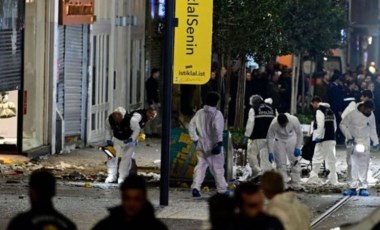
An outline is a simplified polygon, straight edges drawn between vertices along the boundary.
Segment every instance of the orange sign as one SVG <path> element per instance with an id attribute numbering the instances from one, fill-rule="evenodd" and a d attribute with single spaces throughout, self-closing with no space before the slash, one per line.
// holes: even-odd
<path id="1" fill-rule="evenodd" d="M 74 25 L 91 24 L 95 21 L 96 17 L 94 14 L 94 0 L 59 0 L 59 24 L 62 25 Z"/>

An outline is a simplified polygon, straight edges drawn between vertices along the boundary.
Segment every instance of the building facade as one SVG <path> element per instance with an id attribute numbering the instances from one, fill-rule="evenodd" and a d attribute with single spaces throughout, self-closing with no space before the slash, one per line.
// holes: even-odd
<path id="1" fill-rule="evenodd" d="M 379 35 L 380 33 L 379 27 L 380 17 L 380 0 L 350 0 L 349 3 L 350 7 L 349 8 L 349 16 L 350 30 L 348 48 L 348 61 L 353 68 L 359 65 L 369 66 L 372 63 L 379 67 L 380 51 L 379 53 L 380 45 Z"/>
<path id="2" fill-rule="evenodd" d="M 14 153 L 31 155 L 43 152 L 58 153 L 70 148 L 103 141 L 105 133 L 105 121 L 109 113 L 119 106 L 124 106 L 128 111 L 144 107 L 144 83 L 146 75 L 145 58 L 145 1 L 121 0 L 83 0 L 74 6 L 61 6 L 71 2 L 44 0 L 0 0 L 0 153 Z M 77 18 L 92 19 L 81 21 Z M 73 20 L 73 15 L 80 16 Z"/>

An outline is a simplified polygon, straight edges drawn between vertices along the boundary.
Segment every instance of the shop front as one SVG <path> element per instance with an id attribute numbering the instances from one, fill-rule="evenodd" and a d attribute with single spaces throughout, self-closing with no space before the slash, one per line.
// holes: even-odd
<path id="1" fill-rule="evenodd" d="M 48 33 L 46 13 L 46 9 L 50 0 L 0 0 L 0 154 L 22 154 L 26 155 L 37 150 L 45 153 L 49 152 L 48 146 L 48 114 L 46 111 L 49 99 L 48 96 L 49 88 L 48 84 L 49 74 L 46 74 L 46 68 L 49 63 L 47 53 L 49 47 L 46 44 Z"/>
<path id="2" fill-rule="evenodd" d="M 22 133 L 23 99 L 23 59 L 24 51 L 23 47 L 24 21 L 24 1 L 20 0 L 0 0 L 0 153 L 17 153 L 22 151 Z"/>

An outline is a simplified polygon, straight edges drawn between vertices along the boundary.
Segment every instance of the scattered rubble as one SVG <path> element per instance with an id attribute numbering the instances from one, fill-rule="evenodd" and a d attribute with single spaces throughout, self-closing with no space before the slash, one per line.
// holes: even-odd
<path id="1" fill-rule="evenodd" d="M 143 176 L 147 181 L 148 182 L 156 182 L 160 181 L 160 174 L 151 172 L 145 173 L 147 172 L 138 172 L 138 175 Z"/>

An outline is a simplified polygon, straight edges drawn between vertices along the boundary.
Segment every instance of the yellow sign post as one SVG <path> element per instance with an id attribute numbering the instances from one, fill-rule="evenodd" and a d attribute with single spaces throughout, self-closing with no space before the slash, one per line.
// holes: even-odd
<path id="1" fill-rule="evenodd" d="M 212 45 L 212 24 L 213 0 L 176 0 L 176 8 L 175 15 L 178 20 L 178 27 L 175 28 L 174 53 L 173 76 L 173 80 L 174 84 L 195 84 L 199 85 L 207 83 L 209 81 L 211 73 Z"/>

